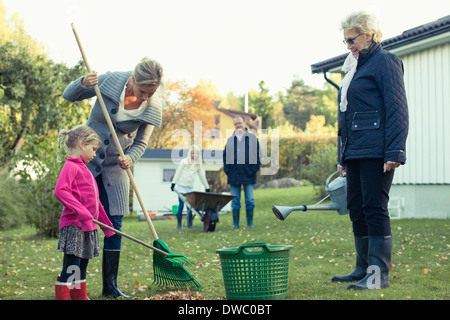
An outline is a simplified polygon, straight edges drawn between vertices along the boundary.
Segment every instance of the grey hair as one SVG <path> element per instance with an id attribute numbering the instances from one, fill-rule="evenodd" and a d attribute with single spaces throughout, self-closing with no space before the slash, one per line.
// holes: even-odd
<path id="1" fill-rule="evenodd" d="M 70 130 L 64 129 L 60 130 L 58 136 L 58 146 L 57 159 L 60 163 L 62 161 L 62 157 L 61 152 L 63 148 L 66 154 L 70 149 L 75 148 L 80 140 L 83 145 L 90 145 L 101 146 L 101 140 L 98 134 L 90 127 L 86 125 L 79 125 Z M 65 140 L 65 146 L 62 145 Z"/>
<path id="2" fill-rule="evenodd" d="M 238 119 L 242 119 L 242 120 L 245 124 L 245 118 L 244 117 L 240 115 L 236 115 L 233 119 L 233 122 Z"/>
<path id="3" fill-rule="evenodd" d="M 363 11 L 359 11 L 361 12 L 352 13 L 341 22 L 341 30 L 346 30 L 355 29 L 361 34 L 373 34 L 373 41 L 379 44 L 382 40 L 382 33 L 380 29 L 378 20 L 375 15 Z"/>
<path id="4" fill-rule="evenodd" d="M 163 75 L 163 69 L 159 62 L 149 58 L 145 57 L 137 64 L 133 72 L 133 74 L 136 84 L 141 85 L 149 85 L 153 86 L 160 85 Z"/>

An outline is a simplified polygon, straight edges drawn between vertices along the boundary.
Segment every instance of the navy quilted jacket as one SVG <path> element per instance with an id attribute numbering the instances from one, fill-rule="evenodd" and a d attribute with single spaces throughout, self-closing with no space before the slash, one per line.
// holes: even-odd
<path id="1" fill-rule="evenodd" d="M 406 142 L 408 131 L 408 109 L 403 77 L 404 72 L 401 60 L 393 54 L 381 48 L 380 44 L 373 43 L 364 55 L 362 51 L 358 60 L 357 70 L 350 84 L 347 94 L 348 103 L 346 112 L 338 111 L 339 134 L 339 163 L 344 164 L 346 160 L 370 158 L 381 158 L 385 161 L 397 161 L 403 164 L 406 162 Z"/>

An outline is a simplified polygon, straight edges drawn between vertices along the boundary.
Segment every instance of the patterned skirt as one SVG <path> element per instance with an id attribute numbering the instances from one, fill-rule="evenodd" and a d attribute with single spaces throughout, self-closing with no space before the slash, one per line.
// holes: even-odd
<path id="1" fill-rule="evenodd" d="M 80 258 L 85 259 L 91 259 L 100 255 L 100 251 L 98 235 L 98 231 L 96 230 L 85 232 L 81 231 L 81 229 L 73 225 L 62 228 L 60 232 L 58 244 L 57 249 L 62 252 L 66 254 L 73 255 Z"/>

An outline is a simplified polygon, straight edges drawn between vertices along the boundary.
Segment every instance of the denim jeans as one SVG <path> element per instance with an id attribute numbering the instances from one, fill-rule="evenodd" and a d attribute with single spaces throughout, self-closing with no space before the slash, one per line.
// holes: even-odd
<path id="1" fill-rule="evenodd" d="M 96 179 L 99 191 L 99 194 L 101 202 L 109 219 L 113 225 L 113 229 L 114 228 L 118 230 L 121 231 L 123 219 L 123 216 L 111 216 L 110 214 L 108 198 L 107 194 L 102 181 L 101 174 Z M 104 242 L 103 249 L 110 250 L 114 250 L 121 251 L 121 242 L 122 236 L 118 234 L 114 234 L 114 235 L 108 238 L 104 236 Z"/>
<path id="2" fill-rule="evenodd" d="M 183 210 L 184 206 L 184 203 L 182 199 L 180 198 L 178 198 L 179 200 L 178 212 L 177 213 L 178 215 L 182 215 Z M 188 214 L 192 214 L 192 210 L 186 206 L 187 208 Z"/>
<path id="3" fill-rule="evenodd" d="M 253 193 L 254 189 L 254 185 L 252 184 L 246 184 L 248 185 L 243 185 L 244 189 L 245 202 L 246 210 L 250 210 L 254 209 L 255 205 Z M 232 184 L 231 186 L 230 184 L 230 191 L 231 195 L 235 195 L 238 196 L 233 199 L 231 205 L 233 210 L 234 209 L 239 210 L 241 207 L 241 185 L 236 185 Z"/>

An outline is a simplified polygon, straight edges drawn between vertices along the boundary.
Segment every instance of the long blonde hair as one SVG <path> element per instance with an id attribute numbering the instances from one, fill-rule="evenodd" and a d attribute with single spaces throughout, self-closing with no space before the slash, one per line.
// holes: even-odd
<path id="1" fill-rule="evenodd" d="M 69 151 L 77 146 L 78 142 L 82 142 L 83 145 L 94 145 L 101 146 L 101 140 L 97 133 L 90 127 L 86 125 L 79 125 L 70 130 L 65 129 L 59 130 L 58 139 L 57 161 L 61 162 L 63 161 L 62 154 L 63 149 L 66 156 Z M 63 145 L 64 140 L 65 144 Z"/>
<path id="2" fill-rule="evenodd" d="M 202 151 L 201 149 L 198 145 L 194 144 L 193 143 L 189 149 L 189 153 L 187 156 L 187 163 L 190 164 L 196 165 L 198 169 L 202 167 Z M 192 152 L 194 152 L 198 155 L 196 160 L 192 160 L 191 156 Z"/>

